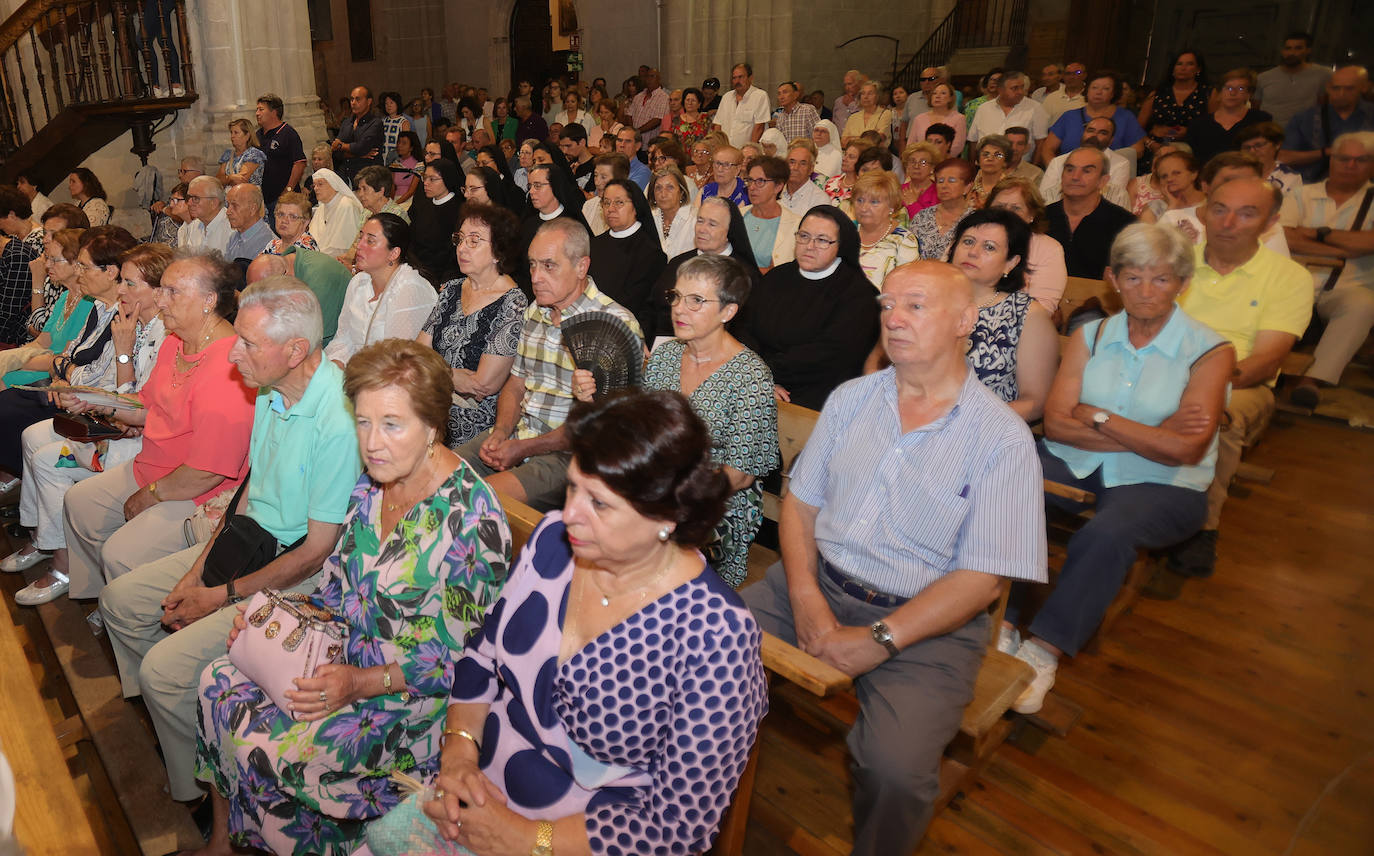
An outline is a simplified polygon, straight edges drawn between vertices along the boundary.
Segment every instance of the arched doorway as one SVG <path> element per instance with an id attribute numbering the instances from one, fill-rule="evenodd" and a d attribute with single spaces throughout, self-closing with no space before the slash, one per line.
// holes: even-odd
<path id="1" fill-rule="evenodd" d="M 548 0 L 515 0 L 510 19 L 511 89 L 522 79 L 529 80 L 537 89 L 543 81 L 556 73 L 552 48 L 553 29 Z"/>

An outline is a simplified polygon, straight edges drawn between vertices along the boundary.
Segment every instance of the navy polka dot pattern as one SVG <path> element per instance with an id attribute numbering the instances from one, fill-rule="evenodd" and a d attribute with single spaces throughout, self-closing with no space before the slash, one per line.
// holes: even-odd
<path id="1" fill-rule="evenodd" d="M 511 808 L 525 817 L 550 820 L 574 814 L 583 815 L 593 854 L 700 854 L 710 847 L 742 773 L 767 704 L 766 684 L 759 653 L 761 632 L 739 598 L 704 561 L 702 573 L 605 632 L 559 666 L 557 659 L 573 563 L 559 511 L 549 514 L 531 537 L 483 632 L 472 639 L 457 672 L 452 695 L 455 702 L 491 704 L 483 741 L 482 769 L 507 795 Z"/>

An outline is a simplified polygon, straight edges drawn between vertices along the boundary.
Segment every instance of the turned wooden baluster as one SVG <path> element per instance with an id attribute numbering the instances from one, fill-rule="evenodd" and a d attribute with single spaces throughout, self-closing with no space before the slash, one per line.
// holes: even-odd
<path id="1" fill-rule="evenodd" d="M 77 102 L 81 100 L 79 75 L 77 65 L 74 59 L 71 34 L 67 22 L 67 14 L 66 9 L 58 10 L 57 27 L 64 66 L 64 73 L 67 83 L 68 101 Z"/>
<path id="2" fill-rule="evenodd" d="M 91 27 L 96 37 L 100 60 L 104 75 L 108 97 L 114 99 L 117 95 L 113 71 L 113 61 L 104 23 L 104 15 L 98 2 L 92 6 L 93 21 Z"/>
<path id="3" fill-rule="evenodd" d="M 130 22 L 126 4 L 117 0 L 113 5 L 112 18 L 115 28 L 116 46 L 120 69 L 121 96 L 127 98 L 138 94 L 138 85 L 130 40 Z"/>
<path id="4" fill-rule="evenodd" d="M 47 38 L 46 50 L 49 68 L 49 73 L 53 81 L 54 91 L 59 111 L 65 108 L 65 100 L 63 92 L 62 77 L 58 70 L 57 59 L 59 48 L 58 43 L 57 30 L 53 25 L 53 10 L 49 9 L 45 13 L 43 19 L 44 28 Z"/>
<path id="5" fill-rule="evenodd" d="M 191 57 L 191 50 L 188 35 L 186 7 L 185 0 L 174 0 L 178 31 L 177 36 L 180 47 L 180 55 L 182 70 L 182 85 L 188 94 L 195 91 L 194 75 Z M 161 4 L 168 0 L 157 0 Z"/>
<path id="6" fill-rule="evenodd" d="M 156 58 L 156 52 L 153 39 L 148 38 L 145 30 L 141 35 L 139 51 L 142 58 L 144 70 L 145 79 L 150 85 L 154 79 L 154 74 Z"/>
<path id="7" fill-rule="evenodd" d="M 52 115 L 47 89 L 47 83 L 38 47 L 38 41 L 35 32 L 36 26 L 29 30 L 30 42 L 39 89 L 41 94 L 45 118 L 45 123 L 51 119 Z"/>
<path id="8" fill-rule="evenodd" d="M 8 71 L 8 54 L 0 54 L 0 85 L 3 89 L 4 99 L 3 124 L 4 122 L 3 135 L 7 151 L 13 151 L 19 147 L 23 141 L 15 108 L 16 102 Z"/>
<path id="9" fill-rule="evenodd" d="M 23 101 L 23 105 L 29 124 L 29 129 L 31 134 L 39 129 L 39 125 L 35 123 L 32 109 L 28 79 L 23 66 L 22 52 L 16 43 L 14 54 L 15 63 L 17 67 Z"/>
<path id="10" fill-rule="evenodd" d="M 78 100 L 88 103 L 98 101 L 102 98 L 98 86 L 98 80 L 95 70 L 92 46 L 91 27 L 85 20 L 86 4 L 80 2 L 77 6 L 77 24 L 76 41 L 79 53 L 81 72 L 83 80 L 82 91 Z"/>

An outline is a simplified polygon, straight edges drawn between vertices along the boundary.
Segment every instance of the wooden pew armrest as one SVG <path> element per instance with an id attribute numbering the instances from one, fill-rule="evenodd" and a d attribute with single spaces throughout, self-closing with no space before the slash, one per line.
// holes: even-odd
<path id="1" fill-rule="evenodd" d="M 850 688 L 852 680 L 843 672 L 765 631 L 762 635 L 761 656 L 764 666 L 769 670 L 813 694 L 820 697 L 826 697 Z"/>

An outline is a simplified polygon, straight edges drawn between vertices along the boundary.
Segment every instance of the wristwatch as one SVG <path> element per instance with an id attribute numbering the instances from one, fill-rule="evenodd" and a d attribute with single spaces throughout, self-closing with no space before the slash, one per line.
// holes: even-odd
<path id="1" fill-rule="evenodd" d="M 895 643 L 892 632 L 884 622 L 880 621 L 873 623 L 870 627 L 871 635 L 874 641 L 886 648 L 891 656 L 895 656 L 899 654 L 900 650 Z"/>
<path id="2" fill-rule="evenodd" d="M 126 365 L 130 363 L 131 359 L 130 355 L 126 354 L 118 354 L 116 360 L 121 365 Z"/>
<path id="3" fill-rule="evenodd" d="M 537 824 L 535 844 L 530 852 L 530 856 L 553 856 L 553 841 L 554 825 L 549 821 L 540 819 Z"/>
<path id="4" fill-rule="evenodd" d="M 231 579 L 225 582 L 226 594 L 226 600 L 227 604 L 232 605 L 240 602 L 245 599 L 236 593 L 234 586 L 234 581 Z"/>
<path id="5" fill-rule="evenodd" d="M 1096 428 L 1099 430 L 1105 425 L 1109 423 L 1111 417 L 1110 413 L 1104 410 L 1099 410 L 1093 414 L 1092 419 Z"/>
<path id="6" fill-rule="evenodd" d="M 1323 226 L 1315 229 L 1315 239 L 1319 242 L 1326 243 L 1329 234 L 1333 231 L 1331 227 Z"/>

